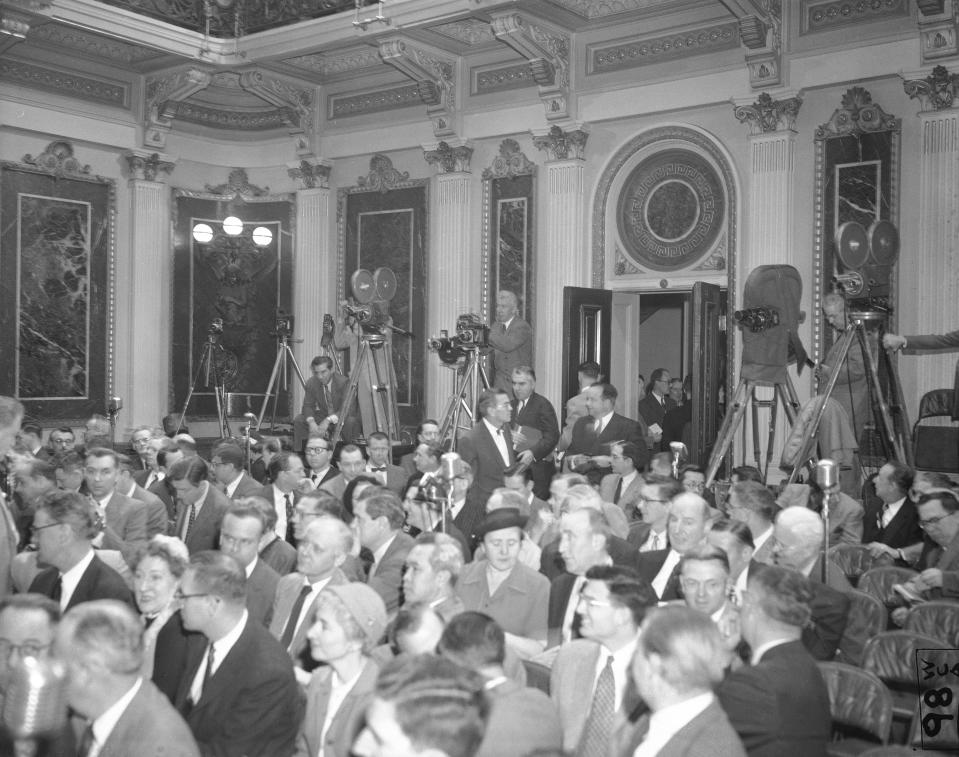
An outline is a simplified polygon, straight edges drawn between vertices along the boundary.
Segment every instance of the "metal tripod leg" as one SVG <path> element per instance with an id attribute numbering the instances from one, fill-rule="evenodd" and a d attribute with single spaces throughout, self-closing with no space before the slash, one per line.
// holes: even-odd
<path id="1" fill-rule="evenodd" d="M 490 389 L 490 383 L 486 372 L 476 352 L 470 352 L 462 374 L 457 379 L 455 392 L 449 399 L 440 428 L 440 438 L 444 440 L 449 439 L 449 451 L 455 451 L 458 430 L 462 428 L 469 430 L 474 419 L 474 407 L 479 394 L 481 384 L 483 389 Z M 463 426 L 461 420 L 464 412 L 470 421 L 469 425 Z M 470 397 L 467 403 L 467 392 Z"/>
<path id="2" fill-rule="evenodd" d="M 897 460 L 908 463 L 905 450 L 909 446 L 904 443 L 898 434 L 890 412 L 889 406 L 882 393 L 878 374 L 872 359 L 872 354 L 868 347 L 864 328 L 859 324 L 856 329 L 864 358 L 864 363 L 868 381 L 875 395 L 884 434 L 884 441 L 888 449 L 895 452 Z"/>
<path id="3" fill-rule="evenodd" d="M 732 442 L 735 431 L 741 422 L 746 409 L 746 399 L 751 390 L 751 381 L 741 378 L 723 422 L 707 468 L 705 486 L 709 488 Z"/>
<path id="4" fill-rule="evenodd" d="M 284 389 L 288 389 L 288 381 L 286 359 L 291 361 L 302 388 L 306 390 L 306 383 L 304 378 L 286 338 L 284 337 L 280 341 L 268 384 L 265 391 L 263 403 L 257 421 L 257 428 L 261 428 L 273 390 L 280 386 Z M 279 392 L 278 390 L 274 399 L 273 422 L 275 423 L 276 412 Z M 282 384 L 276 384 L 279 377 Z"/>
<path id="5" fill-rule="evenodd" d="M 213 375 L 214 384 L 213 386 L 218 418 L 222 437 L 231 437 L 231 432 L 224 408 L 225 396 L 225 388 L 221 385 L 219 374 L 213 355 L 214 344 L 208 339 L 205 343 L 198 368 L 191 384 L 180 415 L 177 428 L 182 428 L 188 407 L 194 395 L 196 386 L 202 373 L 205 375 L 206 386 L 209 386 L 211 371 Z"/>
<path id="6" fill-rule="evenodd" d="M 330 445 L 334 449 L 341 439 L 343 429 L 348 418 L 354 402 L 358 395 L 358 386 L 362 370 L 370 358 L 369 352 L 370 348 L 368 340 L 361 340 L 356 362 L 352 368 L 351 375 L 344 401 L 338 411 L 338 420 L 331 438 Z"/>

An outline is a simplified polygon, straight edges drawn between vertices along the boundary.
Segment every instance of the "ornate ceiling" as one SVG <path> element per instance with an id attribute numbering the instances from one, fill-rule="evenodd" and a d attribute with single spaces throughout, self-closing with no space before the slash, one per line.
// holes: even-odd
<path id="1" fill-rule="evenodd" d="M 785 84 L 780 60 L 791 39 L 783 39 L 783 13 L 788 15 L 794 38 L 824 36 L 852 22 L 891 29 L 916 17 L 907 0 L 789 0 L 534 0 L 389 0 L 355 9 L 351 0 L 0 0 L 0 87 L 23 87 L 116 108 L 142 123 L 144 148 L 162 149 L 172 128 L 240 139 L 285 132 L 293 136 L 299 154 L 320 127 L 382 119 L 385 112 L 424 107 L 437 139 L 455 138 L 463 109 L 481 108 L 487 96 L 541 99 L 548 124 L 577 120 L 575 88 L 605 88 L 653 72 L 660 79 L 671 67 L 697 65 L 705 68 L 745 66 L 756 91 Z"/>

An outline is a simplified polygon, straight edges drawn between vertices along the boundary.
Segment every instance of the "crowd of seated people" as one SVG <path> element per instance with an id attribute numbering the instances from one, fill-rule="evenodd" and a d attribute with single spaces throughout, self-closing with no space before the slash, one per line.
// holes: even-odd
<path id="1" fill-rule="evenodd" d="M 82 440 L 67 426 L 48 431 L 25 421 L 18 401 L 0 397 L 0 454 L 8 460 L 10 486 L 0 516 L 0 699 L 27 655 L 65 661 L 70 719 L 40 743 L 42 755 L 139 754 L 250 756 L 445 755 L 452 757 L 530 755 L 822 755 L 836 735 L 822 661 L 864 665 L 860 593 L 872 590 L 884 610 L 879 634 L 912 626 L 914 609 L 931 602 L 959 609 L 959 491 L 951 479 L 888 461 L 868 483 L 860 500 L 810 483 L 767 487 L 758 469 L 733 468 L 730 487 L 715 497 L 700 466 L 681 466 L 659 448 L 662 418 L 688 400 L 666 371 L 653 372 L 640 420 L 616 412 L 618 393 L 587 365 L 576 418 L 562 436 L 550 402 L 535 392 L 535 373 L 525 365 L 512 370 L 514 393 L 496 388 L 482 392 L 476 426 L 457 441 L 459 456 L 449 471 L 435 419 L 423 420 L 412 455 L 394 462 L 385 434 L 332 446 L 328 429 L 307 428 L 299 451 L 283 439 L 218 440 L 205 452 L 181 427 L 131 429 L 128 449 L 116 451 L 100 419 L 92 418 Z M 897 582 L 874 582 L 867 576 L 886 567 L 899 569 Z M 944 618 L 940 641 L 955 647 L 950 624 Z M 0 733 L 4 747 L 16 734 Z"/>

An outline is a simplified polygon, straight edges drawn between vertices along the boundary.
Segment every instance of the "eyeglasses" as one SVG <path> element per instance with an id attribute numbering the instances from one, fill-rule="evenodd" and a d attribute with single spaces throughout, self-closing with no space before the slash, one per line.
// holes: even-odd
<path id="1" fill-rule="evenodd" d="M 318 454 L 329 451 L 329 447 L 306 447 L 306 454 Z"/>
<path id="2" fill-rule="evenodd" d="M 30 524 L 30 529 L 31 533 L 35 534 L 38 532 L 51 527 L 62 525 L 61 523 L 57 522 L 52 523 L 43 525 Z"/>
<path id="3" fill-rule="evenodd" d="M 928 519 L 920 519 L 918 523 L 921 529 L 926 529 L 931 526 L 935 525 L 944 519 L 951 516 L 954 513 L 948 513 L 943 515 Z"/>
<path id="4" fill-rule="evenodd" d="M 34 642 L 28 642 L 21 644 L 15 644 L 5 639 L 0 639 L 0 659 L 8 659 L 11 652 L 16 650 L 21 658 L 28 657 L 38 657 L 48 650 L 51 645 Z"/>
<path id="5" fill-rule="evenodd" d="M 579 603 L 584 604 L 591 608 L 598 607 L 612 607 L 613 603 L 607 600 L 600 600 L 581 593 L 579 599 Z"/>
<path id="6" fill-rule="evenodd" d="M 183 600 L 191 598 L 200 597 L 204 597 L 211 595 L 208 593 L 195 593 L 187 594 L 183 593 L 179 588 L 174 593 L 174 598 L 178 600 Z"/>
<path id="7" fill-rule="evenodd" d="M 664 504 L 670 502 L 667 500 L 651 498 L 639 497 L 637 501 L 639 503 L 648 503 L 653 502 L 658 503 L 662 503 Z"/>

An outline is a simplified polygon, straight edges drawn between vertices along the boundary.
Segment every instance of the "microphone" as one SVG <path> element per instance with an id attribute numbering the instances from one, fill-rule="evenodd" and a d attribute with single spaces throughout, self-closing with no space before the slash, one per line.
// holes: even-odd
<path id="1" fill-rule="evenodd" d="M 446 452 L 441 457 L 441 463 L 439 477 L 449 482 L 455 478 L 458 472 L 459 464 L 462 458 L 457 452 Z"/>
<path id="2" fill-rule="evenodd" d="M 27 656 L 20 664 L 12 668 L 9 684 L 3 702 L 2 723 L 16 739 L 29 739 L 59 731 L 65 726 L 67 714 L 67 675 L 66 666 L 58 660 L 43 660 Z"/>
<path id="3" fill-rule="evenodd" d="M 108 414 L 117 414 L 123 407 L 123 402 L 121 397 L 117 396 L 112 396 L 108 403 Z"/>
<path id="4" fill-rule="evenodd" d="M 815 470 L 816 483 L 824 493 L 839 485 L 839 468 L 836 462 L 830 459 L 822 459 L 817 462 Z"/>
<path id="5" fill-rule="evenodd" d="M 251 424 L 255 424 L 257 417 L 254 412 L 246 412 L 243 417 L 247 419 Z"/>

